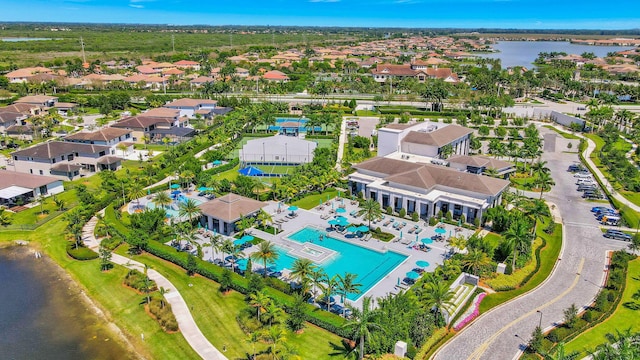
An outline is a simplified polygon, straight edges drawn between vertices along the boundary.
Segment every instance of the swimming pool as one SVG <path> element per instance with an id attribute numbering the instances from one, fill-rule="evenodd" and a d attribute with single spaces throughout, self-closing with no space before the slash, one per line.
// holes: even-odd
<path id="1" fill-rule="evenodd" d="M 308 119 L 294 118 L 277 118 L 274 125 L 270 125 L 268 128 L 269 131 L 280 131 L 283 123 L 293 122 L 298 124 L 298 132 L 306 132 L 307 130 L 306 124 Z M 314 131 L 318 132 L 322 131 L 322 126 L 315 126 Z"/>
<path id="2" fill-rule="evenodd" d="M 170 205 L 163 207 L 166 213 L 169 217 L 173 217 L 175 218 L 179 217 L 179 203 L 184 202 L 188 199 L 193 200 L 198 206 L 204 202 L 198 199 L 190 198 L 183 195 L 179 195 L 177 201 L 173 201 Z M 156 204 L 151 201 L 146 204 L 146 207 L 150 209 L 154 209 L 157 207 Z"/>
<path id="3" fill-rule="evenodd" d="M 289 236 L 290 240 L 300 243 L 310 242 L 316 245 L 335 251 L 335 255 L 318 265 L 331 277 L 335 275 L 343 275 L 347 272 L 357 274 L 356 282 L 362 284 L 360 288 L 361 293 L 357 295 L 351 294 L 346 297 L 350 300 L 356 300 L 371 288 L 405 260 L 408 256 L 391 251 L 379 252 L 327 236 L 324 231 L 306 227 Z M 291 269 L 296 257 L 290 255 L 285 249 L 278 248 L 279 258 L 274 266 L 280 271 L 285 268 Z M 324 236 L 320 242 L 320 235 Z"/>

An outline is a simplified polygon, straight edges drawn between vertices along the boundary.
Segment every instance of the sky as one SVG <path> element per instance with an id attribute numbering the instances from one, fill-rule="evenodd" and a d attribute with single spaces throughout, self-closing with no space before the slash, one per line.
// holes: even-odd
<path id="1" fill-rule="evenodd" d="M 568 29 L 640 29 L 640 0 L 621 0 L 611 3 L 594 0 L 359 0 L 245 0 L 241 1 L 215 0 L 3 0 L 0 21 L 73 22 L 169 24 L 178 25 L 261 25 L 326 26 L 441 28 L 445 27 L 468 28 Z"/>

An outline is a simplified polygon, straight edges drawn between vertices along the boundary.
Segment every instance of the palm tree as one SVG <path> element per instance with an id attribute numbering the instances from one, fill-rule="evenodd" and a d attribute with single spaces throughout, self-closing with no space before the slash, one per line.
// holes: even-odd
<path id="1" fill-rule="evenodd" d="M 258 321 L 260 321 L 260 317 L 261 313 L 265 312 L 272 300 L 266 293 L 264 290 L 258 292 L 250 294 L 250 305 L 256 308 Z"/>
<path id="2" fill-rule="evenodd" d="M 172 203 L 172 199 L 169 196 L 165 191 L 164 191 L 157 193 L 152 200 L 152 201 L 156 206 L 160 207 L 165 208 Z"/>
<path id="3" fill-rule="evenodd" d="M 271 215 L 262 209 L 261 209 L 257 215 L 256 218 L 260 223 L 262 226 L 266 228 L 267 224 L 268 223 L 272 225 L 273 223 L 273 219 Z M 275 228 L 274 226 L 274 236 L 275 234 Z"/>
<path id="4" fill-rule="evenodd" d="M 350 294 L 359 294 L 360 292 L 359 288 L 363 285 L 355 282 L 356 278 L 357 278 L 357 274 L 350 273 L 346 272 L 343 277 L 338 275 L 338 292 L 341 296 L 343 304 L 346 297 Z M 343 317 L 345 310 L 347 309 L 343 309 Z"/>
<path id="5" fill-rule="evenodd" d="M 269 327 L 263 334 L 262 338 L 270 343 L 269 349 L 275 359 L 278 359 L 277 355 L 278 349 L 277 351 L 277 346 L 286 342 L 286 332 L 280 325 L 275 327 Z"/>
<path id="6" fill-rule="evenodd" d="M 286 314 L 283 308 L 277 304 L 272 302 L 267 305 L 266 310 L 263 315 L 263 320 L 269 322 L 269 326 L 271 327 L 274 321 L 279 323 L 286 315 Z"/>
<path id="7" fill-rule="evenodd" d="M 330 311 L 331 301 L 331 296 L 335 293 L 337 288 L 338 288 L 339 283 L 338 282 L 338 278 L 335 274 L 333 277 L 329 278 L 327 274 L 324 280 L 324 284 L 322 288 L 323 292 L 323 297 L 325 298 L 327 305 L 327 311 Z"/>
<path id="8" fill-rule="evenodd" d="M 250 256 L 255 259 L 263 262 L 264 268 L 263 276 L 266 277 L 267 275 L 267 263 L 274 263 L 278 259 L 279 255 L 276 248 L 274 244 L 268 241 L 264 241 L 258 244 L 258 250 Z"/>
<path id="9" fill-rule="evenodd" d="M 368 225 L 370 229 L 371 226 L 371 221 L 378 219 L 382 215 L 382 211 L 380 203 L 373 199 L 367 199 L 361 206 L 361 210 L 358 211 L 358 216 L 364 215 L 363 219 L 368 220 Z"/>
<path id="10" fill-rule="evenodd" d="M 516 216 L 512 222 L 509 228 L 505 231 L 503 235 L 508 245 L 513 249 L 512 270 L 513 272 L 515 270 L 515 266 L 517 255 L 518 249 L 526 243 L 530 241 L 530 235 L 527 222 L 520 216 Z"/>
<path id="11" fill-rule="evenodd" d="M 536 182 L 540 188 L 540 199 L 541 201 L 544 191 L 548 191 L 552 188 L 551 187 L 555 185 L 555 183 L 553 179 L 549 173 L 544 173 L 539 174 L 538 178 Z"/>
<path id="12" fill-rule="evenodd" d="M 166 294 L 171 290 L 167 289 L 163 288 L 165 287 L 160 287 L 158 291 L 162 297 L 160 300 L 160 304 L 161 308 L 164 308 L 166 304 L 164 298 Z"/>
<path id="13" fill-rule="evenodd" d="M 226 257 L 226 254 L 229 254 L 233 252 L 234 245 L 232 241 L 229 239 L 224 239 L 221 244 L 220 247 L 221 252 L 222 250 L 223 258 L 223 265 Z"/>
<path id="14" fill-rule="evenodd" d="M 137 202 L 139 206 L 139 199 L 143 197 L 144 197 L 144 191 L 141 184 L 136 182 L 134 182 L 129 189 L 128 196 L 130 201 L 137 199 Z"/>
<path id="15" fill-rule="evenodd" d="M 605 335 L 609 343 L 602 344 L 596 348 L 597 352 L 588 354 L 594 360 L 606 360 L 629 359 L 636 359 L 640 358 L 640 333 L 632 334 L 630 328 L 623 331 L 616 329 L 616 334 L 609 333 Z"/>
<path id="16" fill-rule="evenodd" d="M 242 215 L 241 216 L 240 220 L 236 221 L 235 226 L 240 232 L 242 234 L 247 230 L 254 226 L 255 220 L 255 218 Z"/>
<path id="17" fill-rule="evenodd" d="M 526 207 L 526 214 L 532 217 L 534 221 L 534 225 L 532 233 L 535 237 L 538 222 L 544 217 L 551 215 L 548 206 L 542 201 L 537 201 L 535 200 L 528 203 Z"/>
<path id="18" fill-rule="evenodd" d="M 238 245 L 234 245 L 230 250 L 232 267 L 232 271 L 235 271 L 235 263 L 237 259 L 241 259 L 245 257 L 245 255 L 242 251 L 242 247 Z"/>
<path id="19" fill-rule="evenodd" d="M 326 274 L 322 268 L 318 267 L 316 269 L 309 274 L 309 279 L 313 288 L 313 293 L 314 299 L 317 295 L 317 291 L 318 287 L 320 287 L 322 283 L 322 281 L 326 276 Z"/>
<path id="20" fill-rule="evenodd" d="M 196 202 L 192 198 L 187 198 L 187 200 L 183 202 L 180 202 L 179 207 L 179 216 L 184 217 L 184 216 L 188 217 L 190 226 L 193 226 L 192 222 L 193 218 L 200 215 L 201 211 Z"/>
<path id="21" fill-rule="evenodd" d="M 294 261 L 292 266 L 291 275 L 295 279 L 304 287 L 305 284 L 309 282 L 309 277 L 316 268 L 315 264 L 311 260 L 304 258 L 299 258 Z"/>
<path id="22" fill-rule="evenodd" d="M 449 247 L 450 245 L 455 252 L 456 249 L 460 250 L 464 250 L 466 247 L 466 239 L 461 235 L 459 236 L 455 236 L 451 237 L 448 241 Z"/>
<path id="23" fill-rule="evenodd" d="M 543 173 L 549 173 L 550 169 L 545 165 L 547 165 L 547 161 L 542 161 L 540 160 L 535 163 L 531 165 L 531 170 L 537 174 L 539 175 Z"/>
<path id="24" fill-rule="evenodd" d="M 478 275 L 478 270 L 483 267 L 487 266 L 491 263 L 491 259 L 482 250 L 476 249 L 471 249 L 465 256 L 463 260 L 463 264 L 467 267 L 472 269 L 474 275 Z"/>
<path id="25" fill-rule="evenodd" d="M 428 308 L 435 309 L 436 313 L 436 321 L 444 320 L 444 312 L 446 311 L 446 307 L 450 306 L 453 294 L 448 285 L 443 282 L 431 282 L 426 285 L 422 294 L 422 301 Z"/>
<path id="26" fill-rule="evenodd" d="M 209 238 L 209 243 L 211 247 L 212 253 L 212 260 L 214 260 L 214 253 L 218 252 L 221 248 L 222 240 L 222 236 L 218 234 L 215 235 Z"/>
<path id="27" fill-rule="evenodd" d="M 352 308 L 352 319 L 342 326 L 345 328 L 352 329 L 353 331 L 354 340 L 359 340 L 360 351 L 359 352 L 359 359 L 362 360 L 364 356 L 365 341 L 371 336 L 371 330 L 383 330 L 380 325 L 375 322 L 376 312 L 371 310 L 371 297 L 363 297 L 362 310 L 356 308 Z"/>
<path id="28" fill-rule="evenodd" d="M 560 342 L 556 347 L 556 349 L 553 355 L 546 353 L 543 354 L 543 358 L 546 360 L 573 360 L 577 358 L 579 354 L 580 353 L 575 351 L 568 353 L 565 352 L 565 344 L 564 342 Z"/>

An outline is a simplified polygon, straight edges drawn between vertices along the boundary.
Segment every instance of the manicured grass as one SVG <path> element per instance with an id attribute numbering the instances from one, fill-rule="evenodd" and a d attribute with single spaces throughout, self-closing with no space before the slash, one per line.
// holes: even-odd
<path id="1" fill-rule="evenodd" d="M 640 278 L 637 277 L 640 272 L 640 258 L 629 262 L 627 277 L 626 287 L 619 305 L 611 317 L 577 337 L 565 346 L 566 352 L 577 351 L 581 353 L 580 357 L 588 355 L 586 351 L 592 351 L 599 345 L 608 341 L 605 336 L 608 333 L 615 334 L 617 330 L 624 331 L 630 328 L 632 333 L 640 330 L 640 322 L 631 320 L 638 318 L 638 310 L 631 309 L 624 304 L 631 304 L 640 305 L 639 301 L 633 299 L 632 296 L 640 290 Z"/>
<path id="2" fill-rule="evenodd" d="M 245 341 L 247 336 L 240 327 L 236 319 L 240 311 L 248 307 L 242 294 L 232 291 L 225 295 L 220 292 L 218 284 L 201 276 L 188 277 L 182 268 L 148 254 L 133 257 L 136 260 L 150 265 L 173 283 L 189 305 L 193 309 L 192 314 L 202 332 L 213 345 L 220 349 L 226 347 L 227 351 L 225 355 L 230 358 L 246 358 L 251 351 L 251 344 Z M 333 352 L 331 344 L 340 345 L 341 341 L 340 337 L 310 324 L 306 324 L 303 334 L 287 334 L 287 343 L 294 346 L 303 359 L 341 359 L 327 355 Z M 266 349 L 266 344 L 256 343 L 256 349 L 258 353 Z M 123 249 L 118 249 L 119 253 L 127 252 Z"/>
<path id="3" fill-rule="evenodd" d="M 214 176 L 213 178 L 219 180 L 227 179 L 227 180 L 231 181 L 235 180 L 238 176 L 239 165 L 237 165 L 231 169 L 228 170 L 215 175 Z"/>
<path id="4" fill-rule="evenodd" d="M 100 264 L 98 259 L 89 261 L 76 261 L 68 257 L 65 250 L 64 229 L 66 225 L 60 216 L 50 222 L 44 227 L 39 228 L 37 232 L 29 231 L 4 231 L 0 233 L 0 242 L 21 239 L 31 241 L 34 246 L 44 251 L 70 275 L 80 285 L 90 298 L 94 299 L 105 311 L 106 316 L 128 335 L 129 340 L 137 351 L 146 358 L 165 359 L 190 358 L 194 359 L 198 357 L 185 340 L 181 333 L 168 334 L 163 331 L 155 320 L 148 315 L 140 304 L 143 296 L 121 285 L 127 270 L 118 266 L 107 272 L 99 271 Z M 145 340 L 141 340 L 140 334 L 144 334 Z"/>
<path id="5" fill-rule="evenodd" d="M 543 223 L 539 224 L 537 230 L 537 235 L 546 239 L 546 245 L 540 252 L 541 263 L 538 272 L 523 286 L 517 289 L 510 291 L 501 292 L 490 294 L 484 298 L 480 305 L 480 313 L 484 313 L 494 307 L 533 289 L 545 280 L 550 274 L 558 257 L 562 244 L 562 227 L 557 225 L 553 234 L 549 235 L 542 231 L 547 225 L 550 220 L 546 219 Z"/>
<path id="6" fill-rule="evenodd" d="M 563 137 L 567 139 L 577 140 L 581 139 L 579 137 L 573 134 L 568 133 L 560 130 L 552 126 L 548 125 L 544 125 L 543 127 L 554 131 Z"/>
<path id="7" fill-rule="evenodd" d="M 492 246 L 490 247 L 496 248 L 502 241 L 502 237 L 499 235 L 495 233 L 490 232 L 484 236 L 484 240 L 490 244 Z"/>
<path id="8" fill-rule="evenodd" d="M 313 208 L 317 206 L 322 202 L 326 202 L 327 198 L 331 199 L 338 195 L 338 191 L 332 188 L 328 188 L 323 193 L 310 195 L 292 203 L 292 204 L 304 209 L 308 210 Z"/>

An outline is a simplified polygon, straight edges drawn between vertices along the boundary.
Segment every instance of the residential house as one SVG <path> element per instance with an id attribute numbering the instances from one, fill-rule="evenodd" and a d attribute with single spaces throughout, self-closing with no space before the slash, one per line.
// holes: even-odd
<path id="1" fill-rule="evenodd" d="M 25 96 L 20 98 L 13 103 L 18 104 L 25 104 L 37 106 L 45 108 L 49 108 L 54 106 L 58 101 L 58 97 L 42 95 L 31 95 L 29 96 Z"/>
<path id="2" fill-rule="evenodd" d="M 193 87 L 198 88 L 202 86 L 207 83 L 212 83 L 216 80 L 213 77 L 201 76 L 190 80 L 190 85 Z"/>
<path id="3" fill-rule="evenodd" d="M 403 154 L 420 156 L 434 158 L 443 158 L 443 150 L 445 146 L 450 146 L 452 150 L 451 155 L 456 154 L 467 155 L 469 151 L 470 139 L 473 130 L 468 128 L 452 124 L 439 123 L 426 121 L 414 124 L 390 124 L 378 130 L 378 156 L 386 156 L 395 152 L 400 152 Z"/>
<path id="4" fill-rule="evenodd" d="M 6 130 L 11 126 L 21 124 L 21 125 L 26 123 L 24 122 L 28 117 L 22 113 L 18 112 L 10 111 L 6 111 L 2 108 L 0 108 L 0 134 L 6 134 Z"/>
<path id="5" fill-rule="evenodd" d="M 415 78 L 420 82 L 424 82 L 428 79 L 440 79 L 446 82 L 452 83 L 456 83 L 460 81 L 456 73 L 453 73 L 450 68 L 429 68 L 422 62 L 417 62 L 413 64 L 394 65 L 396 64 L 377 64 L 376 68 L 371 70 L 375 81 L 380 83 L 384 83 L 389 79 Z"/>
<path id="6" fill-rule="evenodd" d="M 198 99 L 182 98 L 168 103 L 163 106 L 165 108 L 177 110 L 179 111 L 179 117 L 195 118 L 197 114 L 199 114 L 204 117 L 210 117 L 217 104 L 217 100 L 203 99 Z"/>
<path id="7" fill-rule="evenodd" d="M 262 78 L 270 82 L 281 82 L 285 83 L 289 81 L 289 77 L 284 73 L 280 71 L 276 70 L 270 70 L 272 71 L 268 71 L 262 75 Z"/>
<path id="8" fill-rule="evenodd" d="M 26 203 L 41 196 L 45 197 L 57 194 L 64 191 L 64 186 L 62 180 L 53 177 L 27 174 L 13 171 L 4 170 L 0 170 L 0 205 L 10 206 L 22 203 Z"/>
<path id="9" fill-rule="evenodd" d="M 49 68 L 41 67 L 30 67 L 28 68 L 24 68 L 15 70 L 10 72 L 5 75 L 11 83 L 21 83 L 29 81 L 33 76 L 39 74 L 44 73 L 49 74 L 55 72 Z"/>
<path id="10" fill-rule="evenodd" d="M 85 175 L 89 175 L 102 170 L 117 170 L 121 164 L 121 159 L 115 155 L 115 151 L 108 146 L 86 144 L 61 141 L 51 141 L 36 145 L 26 149 L 16 151 L 11 154 L 13 162 L 14 170 L 18 172 L 40 175 L 49 175 L 68 180 L 72 180 L 81 174 Z"/>
<path id="11" fill-rule="evenodd" d="M 127 152 L 130 151 L 133 146 L 132 139 L 132 130 L 113 127 L 109 127 L 91 132 L 84 132 L 86 131 L 78 132 L 67 136 L 62 140 L 69 142 L 85 144 L 89 144 L 107 146 L 111 148 L 113 154 L 117 154 L 118 146 L 122 144 L 127 147 Z"/>
<path id="12" fill-rule="evenodd" d="M 194 71 L 199 71 L 201 67 L 199 63 L 194 61 L 186 60 L 182 60 L 178 61 L 173 64 L 176 68 L 183 69 L 190 69 Z"/>

